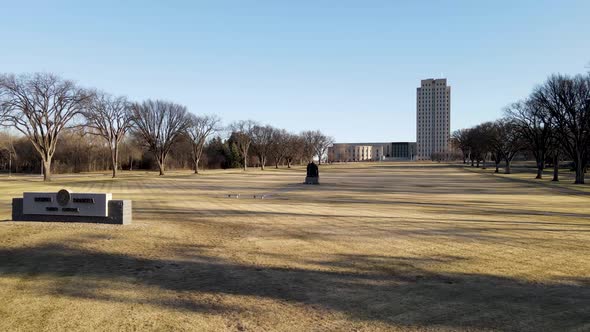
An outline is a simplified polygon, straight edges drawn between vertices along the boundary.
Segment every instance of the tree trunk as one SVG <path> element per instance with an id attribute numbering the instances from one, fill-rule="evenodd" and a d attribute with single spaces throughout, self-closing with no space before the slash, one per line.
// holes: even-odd
<path id="1" fill-rule="evenodd" d="M 266 159 L 264 157 L 260 157 L 262 158 L 259 158 L 261 165 L 260 164 L 261 170 L 263 170 L 265 169 Z"/>
<path id="2" fill-rule="evenodd" d="M 243 170 L 246 171 L 247 169 L 247 156 L 248 155 L 244 154 L 243 163 Z"/>
<path id="3" fill-rule="evenodd" d="M 495 163 L 495 172 L 493 173 L 499 173 L 499 163 L 497 160 Z"/>
<path id="4" fill-rule="evenodd" d="M 162 154 L 160 154 L 157 159 L 157 161 L 159 169 L 159 175 L 162 176 L 166 174 L 164 172 L 165 164 L 166 155 Z"/>
<path id="5" fill-rule="evenodd" d="M 558 182 L 559 180 L 559 156 L 557 153 L 554 157 L 553 164 L 553 177 L 552 181 Z"/>
<path id="6" fill-rule="evenodd" d="M 539 159 L 538 161 L 537 159 L 537 174 L 536 179 L 542 179 L 545 163 L 543 159 Z"/>
<path id="7" fill-rule="evenodd" d="M 477 160 L 476 165 L 477 168 L 479 168 L 480 164 L 480 160 Z"/>
<path id="8" fill-rule="evenodd" d="M 43 179 L 48 182 L 51 181 L 51 157 L 47 157 L 42 160 L 43 174 Z"/>
<path id="9" fill-rule="evenodd" d="M 199 174 L 199 166 L 200 158 L 202 155 L 203 149 L 203 145 L 195 144 L 193 141 L 192 152 L 192 157 L 194 165 L 194 174 Z"/>
<path id="10" fill-rule="evenodd" d="M 505 174 L 511 174 L 511 160 L 507 159 L 505 161 Z"/>
<path id="11" fill-rule="evenodd" d="M 471 159 L 471 167 L 474 167 L 474 161 L 475 160 Z"/>
<path id="12" fill-rule="evenodd" d="M 289 159 L 287 159 L 287 167 L 290 168 L 291 168 L 291 160 Z"/>
<path id="13" fill-rule="evenodd" d="M 581 157 L 578 152 L 578 155 L 575 161 L 576 165 L 575 176 L 575 180 L 574 184 L 583 184 L 585 183 L 584 178 L 585 176 L 583 164 L 583 161 Z"/>
<path id="14" fill-rule="evenodd" d="M 112 174 L 112 178 L 116 178 L 117 173 L 118 157 L 118 148 L 116 144 L 115 146 L 111 153 L 111 158 Z"/>

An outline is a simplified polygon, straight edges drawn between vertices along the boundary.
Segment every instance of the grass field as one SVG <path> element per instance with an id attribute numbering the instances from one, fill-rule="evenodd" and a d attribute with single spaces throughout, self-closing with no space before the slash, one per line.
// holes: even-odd
<path id="1" fill-rule="evenodd" d="M 154 173 L 125 173 L 117 180 L 98 174 L 59 177 L 47 186 L 36 177 L 0 177 L 0 232 L 0 331 L 122 331 L 174 330 L 251 331 L 374 331 L 378 330 L 409 331 L 590 331 L 590 192 L 567 185 L 553 185 L 546 181 L 538 183 L 521 174 L 505 176 L 434 164 L 383 163 L 321 167 L 321 186 L 302 186 L 305 173 L 302 168 L 260 171 L 210 171 L 198 176 L 183 171 L 158 178 Z M 10 222 L 10 198 L 20 196 L 23 191 L 57 190 L 65 186 L 75 191 L 111 191 L 115 199 L 133 199 L 134 223 L 128 226 L 84 224 Z M 227 198 L 227 194 L 241 194 L 240 198 Z M 265 199 L 251 198 L 265 193 Z"/>

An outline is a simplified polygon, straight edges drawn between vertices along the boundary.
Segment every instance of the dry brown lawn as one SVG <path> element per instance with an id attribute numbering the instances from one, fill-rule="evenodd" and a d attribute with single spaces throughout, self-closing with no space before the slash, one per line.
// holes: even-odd
<path id="1" fill-rule="evenodd" d="M 210 171 L 198 176 L 182 171 L 158 178 L 154 173 L 125 173 L 117 180 L 98 174 L 59 177 L 47 186 L 37 177 L 0 177 L 0 231 L 0 331 L 172 331 L 378 331 L 590 331 L 590 192 L 529 181 L 522 176 L 499 176 L 436 164 L 382 163 L 321 167 L 321 186 L 303 186 L 303 168 L 260 171 Z M 134 223 L 129 226 L 59 223 L 10 222 L 10 198 L 20 196 L 23 191 L 57 190 L 64 187 L 77 191 L 112 192 L 116 199 L 133 199 Z M 227 194 L 241 194 L 240 198 L 227 198 Z M 251 198 L 265 193 L 265 199 Z"/>

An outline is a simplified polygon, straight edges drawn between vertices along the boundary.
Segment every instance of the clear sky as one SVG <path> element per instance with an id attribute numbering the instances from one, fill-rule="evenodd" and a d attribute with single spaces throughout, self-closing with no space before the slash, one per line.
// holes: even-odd
<path id="1" fill-rule="evenodd" d="M 185 1 L 12 1 L 0 0 L 0 71 L 17 73 L 42 71 L 55 73 L 89 87 L 94 87 L 135 100 L 161 98 L 186 105 L 192 113 L 216 113 L 227 123 L 240 119 L 251 119 L 292 130 L 319 129 L 341 141 L 415 141 L 415 95 L 421 79 L 444 76 L 452 87 L 451 124 L 452 130 L 499 117 L 504 106 L 525 96 L 551 73 L 583 73 L 590 60 L 590 1 L 376 1 L 368 0 Z"/>

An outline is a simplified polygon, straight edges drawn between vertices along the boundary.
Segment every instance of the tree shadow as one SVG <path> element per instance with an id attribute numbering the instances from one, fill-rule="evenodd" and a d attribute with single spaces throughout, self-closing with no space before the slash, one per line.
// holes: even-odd
<path id="1" fill-rule="evenodd" d="M 530 217 L 535 216 L 541 216 L 565 218 L 584 219 L 590 218 L 590 213 L 564 212 L 555 211 L 522 209 L 501 207 L 494 208 L 476 207 L 469 207 L 466 209 L 437 209 L 433 206 L 431 210 L 432 213 L 442 213 L 454 215 L 488 216 L 492 216 L 499 217 L 503 216 L 508 218 L 507 223 L 514 216 Z"/>
<path id="2" fill-rule="evenodd" d="M 356 320 L 375 321 L 399 327 L 451 328 L 515 330 L 531 331 L 572 329 L 586 326 L 590 311 L 590 277 L 573 277 L 566 282 L 537 284 L 512 278 L 484 274 L 449 272 L 436 272 L 431 266 L 446 267 L 464 259 L 459 257 L 445 256 L 427 258 L 361 255 L 329 255 L 324 259 L 307 262 L 313 268 L 292 268 L 244 264 L 224 260 L 203 254 L 192 255 L 191 260 L 156 259 L 104 252 L 97 252 L 55 243 L 49 243 L 28 248 L 0 249 L 0 276 L 15 278 L 45 277 L 55 281 L 51 287 L 41 286 L 36 291 L 51 295 L 126 303 L 135 301 L 118 293 L 128 284 L 170 292 L 233 295 L 290 302 L 340 312 Z M 152 296 L 141 299 L 154 305 L 172 309 L 214 313 L 231 310 L 245 310 L 214 303 L 204 303 L 188 298 L 179 299 Z"/>
<path id="3" fill-rule="evenodd" d="M 475 170 L 472 170 L 465 168 L 466 171 L 477 174 L 480 174 L 486 177 L 495 179 L 500 182 L 512 183 L 516 183 L 520 184 L 524 187 L 531 188 L 541 188 L 553 192 L 568 195 L 586 196 L 590 195 L 590 192 L 563 186 L 558 183 L 541 181 L 534 178 L 534 174 L 536 174 L 536 169 L 530 172 L 525 172 L 531 174 L 530 179 L 526 179 L 511 177 L 510 174 L 480 173 Z M 521 169 L 517 169 L 511 173 L 514 174 L 519 174 L 526 173 Z M 567 180 L 572 180 L 570 175 Z M 563 183 L 564 179 L 562 178 L 560 182 Z"/>

